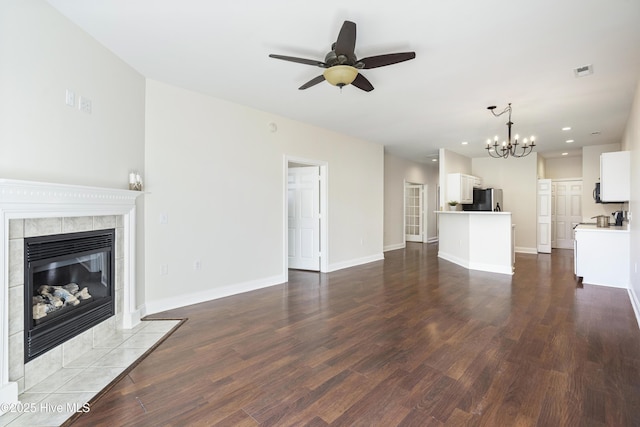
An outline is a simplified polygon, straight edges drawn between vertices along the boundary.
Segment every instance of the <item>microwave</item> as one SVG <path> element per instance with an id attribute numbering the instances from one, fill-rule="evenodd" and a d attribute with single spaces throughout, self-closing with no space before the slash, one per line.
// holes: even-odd
<path id="1" fill-rule="evenodd" d="M 596 204 L 597 203 L 602 203 L 600 196 L 600 184 L 599 182 L 595 184 L 595 187 L 593 191 L 593 198 Z"/>
<path id="2" fill-rule="evenodd" d="M 610 202 L 604 202 L 601 200 L 600 193 L 600 184 L 599 182 L 595 184 L 595 187 L 593 191 L 593 198 L 596 204 L 597 203 L 605 204 L 612 203 L 624 203 L 622 202 L 618 202 L 614 201 Z"/>

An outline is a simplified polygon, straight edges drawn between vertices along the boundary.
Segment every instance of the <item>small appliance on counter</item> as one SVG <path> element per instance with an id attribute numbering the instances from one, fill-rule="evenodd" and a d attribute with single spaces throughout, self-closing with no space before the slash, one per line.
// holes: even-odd
<path id="1" fill-rule="evenodd" d="M 462 204 L 463 211 L 489 211 L 500 212 L 503 208 L 502 190 L 490 188 L 487 189 L 473 188 L 473 204 Z"/>
<path id="2" fill-rule="evenodd" d="M 615 219 L 615 226 L 622 226 L 625 219 L 625 211 L 616 211 L 612 213 L 612 217 L 613 215 Z"/>

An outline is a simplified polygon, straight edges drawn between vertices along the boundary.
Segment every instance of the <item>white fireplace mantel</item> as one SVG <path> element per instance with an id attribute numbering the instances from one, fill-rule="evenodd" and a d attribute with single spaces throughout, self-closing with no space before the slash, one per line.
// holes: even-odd
<path id="1" fill-rule="evenodd" d="M 124 281 L 123 328 L 128 330 L 140 322 L 140 313 L 136 305 L 135 267 L 136 199 L 143 192 L 118 189 L 60 184 L 4 179 L 0 179 L 0 272 L 0 292 L 2 297 L 0 304 L 0 402 L 17 402 L 18 394 L 17 384 L 9 381 L 9 350 L 8 346 L 9 336 L 8 321 L 9 309 L 8 304 L 9 278 L 8 274 L 9 240 L 9 223 L 10 219 L 32 218 L 122 215 L 124 219 Z"/>

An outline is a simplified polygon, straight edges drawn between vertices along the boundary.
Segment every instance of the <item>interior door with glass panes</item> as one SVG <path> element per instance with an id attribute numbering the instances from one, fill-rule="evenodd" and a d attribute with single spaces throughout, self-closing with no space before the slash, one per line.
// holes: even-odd
<path id="1" fill-rule="evenodd" d="M 423 185 L 405 183 L 405 241 L 414 242 L 423 242 Z"/>

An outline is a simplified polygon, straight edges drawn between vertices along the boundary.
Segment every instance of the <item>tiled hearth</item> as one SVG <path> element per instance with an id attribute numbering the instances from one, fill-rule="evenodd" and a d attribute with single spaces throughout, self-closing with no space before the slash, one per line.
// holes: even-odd
<path id="1" fill-rule="evenodd" d="M 140 324 L 140 313 L 136 305 L 135 268 L 136 198 L 143 193 L 126 190 L 54 184 L 0 179 L 0 293 L 3 297 L 0 302 L 0 404 L 18 403 L 18 396 L 29 401 L 64 398 L 84 400 L 100 385 L 106 385 L 151 346 L 175 324 Z M 24 318 L 23 307 L 24 261 L 23 254 L 25 237 L 104 229 L 116 228 L 115 255 L 115 303 L 116 315 L 26 364 L 24 362 Z M 12 425 L 35 425 L 24 415 L 18 418 L 9 413 L 1 417 L 3 426 L 6 420 L 13 420 Z"/>
<path id="2" fill-rule="evenodd" d="M 18 398 L 21 405 L 14 408 L 23 410 L 0 415 L 0 427 L 37 426 L 59 426 L 75 413 L 73 409 L 90 410 L 90 406 L 82 406 L 118 376 L 177 325 L 180 320 L 154 320 L 142 322 L 131 330 L 113 329 L 112 333 L 91 349 L 68 361 L 64 367 L 31 387 Z"/>

